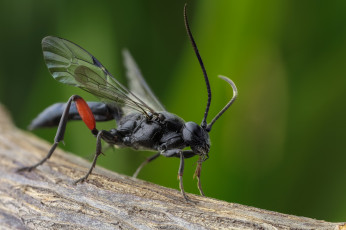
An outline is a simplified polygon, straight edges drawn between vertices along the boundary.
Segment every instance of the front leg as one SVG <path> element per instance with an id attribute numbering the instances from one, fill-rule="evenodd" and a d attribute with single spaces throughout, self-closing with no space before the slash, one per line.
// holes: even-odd
<path id="1" fill-rule="evenodd" d="M 180 159 L 180 163 L 178 173 L 178 178 L 180 182 L 179 185 L 181 192 L 184 197 L 186 201 L 190 201 L 185 193 L 183 183 L 184 162 L 185 155 L 187 159 L 188 158 L 193 156 L 196 155 L 193 151 L 189 150 L 183 151 L 179 149 L 175 149 L 171 150 L 168 150 L 160 153 L 164 156 L 169 157 L 179 157 Z"/>
<path id="2" fill-rule="evenodd" d="M 197 179 L 197 186 L 200 192 L 201 196 L 205 196 L 201 186 L 201 182 L 200 178 L 201 172 L 202 163 L 203 161 L 201 160 L 201 156 L 200 156 L 197 162 L 197 166 L 193 177 L 196 177 Z"/>
<path id="3" fill-rule="evenodd" d="M 189 200 L 185 193 L 183 184 L 183 180 L 184 164 L 184 155 L 182 151 L 181 150 L 179 154 L 180 156 L 180 163 L 178 173 L 178 177 L 180 182 L 179 185 L 181 192 L 184 197 L 186 201 L 190 201 Z"/>
<path id="4" fill-rule="evenodd" d="M 184 156 L 184 158 L 190 158 L 196 155 L 192 150 L 185 150 L 183 151 L 179 149 L 170 149 L 172 150 L 161 151 L 161 155 L 165 156 L 166 157 L 175 157 L 180 158 L 180 152 L 182 152 Z"/>

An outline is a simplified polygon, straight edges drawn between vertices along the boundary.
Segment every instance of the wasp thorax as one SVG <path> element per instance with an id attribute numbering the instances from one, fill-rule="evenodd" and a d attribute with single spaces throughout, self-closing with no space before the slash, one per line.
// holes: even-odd
<path id="1" fill-rule="evenodd" d="M 195 153 L 199 155 L 208 154 L 210 147 L 210 140 L 208 132 L 200 126 L 194 122 L 186 122 L 183 129 L 183 136 L 184 140 L 191 148 Z"/>

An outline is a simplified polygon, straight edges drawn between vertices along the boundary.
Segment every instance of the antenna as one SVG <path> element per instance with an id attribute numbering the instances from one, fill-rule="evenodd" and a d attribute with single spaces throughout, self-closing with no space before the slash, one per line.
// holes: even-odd
<path id="1" fill-rule="evenodd" d="M 211 92 L 210 85 L 206 71 L 202 60 L 191 32 L 190 29 L 187 17 L 187 11 L 186 13 L 187 6 L 187 2 L 184 7 L 184 18 L 186 30 L 193 47 L 194 50 L 199 62 L 202 69 L 206 85 L 207 86 L 208 98 L 207 104 L 203 119 L 201 125 L 202 128 L 205 129 L 207 128 L 207 121 L 206 121 L 211 102 Z M 221 116 L 222 112 L 220 115 Z"/>
<path id="2" fill-rule="evenodd" d="M 219 75 L 219 77 L 229 83 L 233 89 L 233 96 L 229 102 L 226 105 L 213 119 L 207 126 L 206 129 L 207 132 L 210 132 L 213 125 L 218 118 L 231 106 L 237 97 L 238 95 L 238 91 L 236 86 L 233 81 L 228 78 L 224 76 Z"/>

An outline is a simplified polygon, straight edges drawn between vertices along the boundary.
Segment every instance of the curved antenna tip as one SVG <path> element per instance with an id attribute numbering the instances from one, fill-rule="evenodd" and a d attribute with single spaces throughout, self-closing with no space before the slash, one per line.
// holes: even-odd
<path id="1" fill-rule="evenodd" d="M 218 75 L 218 77 L 224 80 L 230 84 L 233 90 L 233 96 L 232 100 L 234 97 L 234 101 L 238 95 L 238 91 L 236 86 L 234 82 L 230 79 L 227 77 L 222 75 Z"/>
<path id="2" fill-rule="evenodd" d="M 206 132 L 210 132 L 213 125 L 220 116 L 231 106 L 237 97 L 238 95 L 238 91 L 236 86 L 232 80 L 227 77 L 223 76 L 224 75 L 219 75 L 218 77 L 224 80 L 230 84 L 233 90 L 233 96 L 229 102 L 226 105 L 213 119 L 207 126 L 206 130 L 208 131 Z"/>

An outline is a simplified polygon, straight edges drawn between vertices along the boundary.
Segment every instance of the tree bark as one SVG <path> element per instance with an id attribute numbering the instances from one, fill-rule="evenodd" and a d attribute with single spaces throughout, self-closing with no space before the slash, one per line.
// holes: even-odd
<path id="1" fill-rule="evenodd" d="M 43 165 L 30 172 L 15 172 L 18 168 L 36 163 L 46 155 L 51 145 L 27 132 L 19 130 L 14 126 L 4 109 L 0 105 L 0 229 L 328 229 L 333 230 L 346 229 L 346 223 L 333 223 L 302 217 L 288 215 L 200 196 L 188 194 L 193 202 L 186 202 L 179 191 L 159 186 L 151 183 L 125 176 L 97 167 L 86 183 L 74 185 L 73 181 L 83 176 L 90 164 L 82 159 L 57 149 L 53 157 Z"/>

